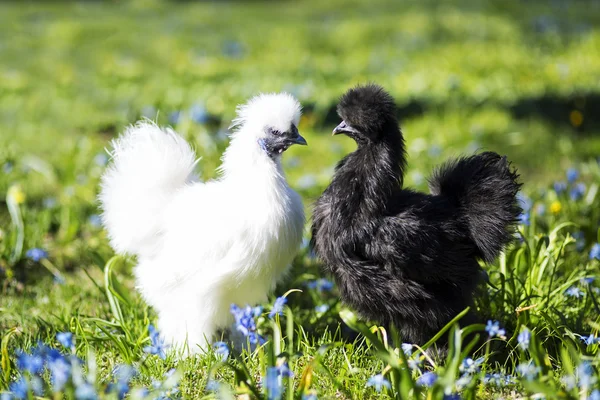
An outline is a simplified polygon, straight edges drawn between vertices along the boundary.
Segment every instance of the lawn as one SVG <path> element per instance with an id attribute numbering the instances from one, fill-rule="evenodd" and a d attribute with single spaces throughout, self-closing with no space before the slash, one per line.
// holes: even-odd
<path id="1" fill-rule="evenodd" d="M 531 398 L 600 399 L 600 194 L 600 4 L 596 1 L 382 1 L 269 1 L 209 2 L 139 0 L 119 2 L 4 2 L 0 4 L 0 386 L 1 397 L 90 398 L 189 398 L 399 398 Z M 203 159 L 200 174 L 207 179 L 214 177 L 236 106 L 260 91 L 289 91 L 305 106 L 300 131 L 310 146 L 290 149 L 283 157 L 288 180 L 305 200 L 306 210 L 328 184 L 336 162 L 354 148 L 350 140 L 329 135 L 339 121 L 335 113 L 336 100 L 349 86 L 366 81 L 382 83 L 396 98 L 410 156 L 406 184 L 426 191 L 426 178 L 433 167 L 448 158 L 485 149 L 505 154 L 521 172 L 523 216 L 518 238 L 499 260 L 485 268 L 491 280 L 477 297 L 477 310 L 483 319 L 499 322 L 468 327 L 450 324 L 441 335 L 451 335 L 448 360 L 432 360 L 420 347 L 400 346 L 401 338 L 357 318 L 342 303 L 306 243 L 295 260 L 291 277 L 278 288 L 256 320 L 266 344 L 253 352 L 217 347 L 211 353 L 181 360 L 168 351 L 164 360 L 155 336 L 148 334 L 157 317 L 135 291 L 131 270 L 135 261 L 114 256 L 99 221 L 96 198 L 99 178 L 109 160 L 104 149 L 129 124 L 144 116 L 172 126 L 192 143 Z M 268 318 L 275 299 L 285 294 L 288 300 L 281 316 Z M 464 337 L 474 331 L 491 340 L 476 350 Z"/>

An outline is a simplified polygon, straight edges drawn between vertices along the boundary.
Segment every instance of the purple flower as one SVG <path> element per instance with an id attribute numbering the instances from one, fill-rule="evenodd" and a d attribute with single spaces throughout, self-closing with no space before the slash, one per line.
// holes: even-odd
<path id="1" fill-rule="evenodd" d="M 70 332 L 59 332 L 61 333 L 57 333 L 56 338 L 60 344 L 66 348 L 70 348 L 69 349 L 74 347 L 73 334 Z"/>
<path id="2" fill-rule="evenodd" d="M 421 386 L 430 387 L 436 382 L 438 377 L 435 373 L 431 372 L 426 372 L 426 373 L 422 375 L 417 379 L 416 383 Z"/>
<path id="3" fill-rule="evenodd" d="M 381 392 L 384 387 L 390 390 L 391 386 L 391 385 L 389 381 L 381 374 L 377 374 L 369 378 L 366 385 L 368 387 L 373 387 L 377 392 Z"/>
<path id="4" fill-rule="evenodd" d="M 166 359 L 166 353 L 165 351 L 167 347 L 164 342 L 164 339 L 160 337 L 160 335 L 153 325 L 149 325 L 148 327 L 151 343 L 151 345 L 144 347 L 143 351 L 149 354 L 158 355 L 162 360 Z"/>
<path id="5" fill-rule="evenodd" d="M 216 342 L 213 344 L 213 348 L 216 354 L 220 356 L 222 362 L 226 361 L 228 357 L 230 352 L 228 347 L 226 343 L 219 341 L 220 342 Z"/>
<path id="6" fill-rule="evenodd" d="M 589 259 L 591 260 L 593 259 L 600 260 L 600 243 L 595 243 L 592 247 L 589 254 Z"/>
<path id="7" fill-rule="evenodd" d="M 499 322 L 498 321 L 494 321 L 488 320 L 485 329 L 488 333 L 490 338 L 497 337 L 495 336 L 501 337 L 505 336 L 505 330 L 500 328 Z"/>
<path id="8" fill-rule="evenodd" d="M 278 297 L 275 301 L 273 305 L 273 307 L 270 313 L 269 314 L 269 318 L 274 318 L 275 315 L 282 315 L 283 313 L 283 308 L 287 301 L 288 300 L 284 297 Z"/>
<path id="9" fill-rule="evenodd" d="M 44 250 L 40 248 L 33 248 L 26 251 L 26 257 L 35 262 L 39 262 L 40 260 L 45 259 L 48 257 L 48 253 Z"/>
<path id="10" fill-rule="evenodd" d="M 517 341 L 520 348 L 524 351 L 528 349 L 530 344 L 531 334 L 531 333 L 528 328 L 525 327 L 519 334 L 517 338 Z"/>

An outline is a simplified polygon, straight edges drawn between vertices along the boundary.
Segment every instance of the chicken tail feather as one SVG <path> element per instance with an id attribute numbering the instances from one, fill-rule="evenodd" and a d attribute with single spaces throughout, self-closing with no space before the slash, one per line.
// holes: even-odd
<path id="1" fill-rule="evenodd" d="M 186 141 L 170 128 L 162 129 L 151 121 L 141 121 L 134 125 L 128 127 L 124 133 L 112 142 L 112 162 L 102 177 L 99 199 L 103 211 L 102 218 L 103 224 L 108 232 L 112 247 L 119 253 L 127 253 L 141 255 L 153 251 L 160 238 L 161 214 L 176 192 L 186 184 L 197 180 L 194 171 L 197 161 L 195 153 Z"/>
<path id="2" fill-rule="evenodd" d="M 435 171 L 430 179 L 429 184 L 432 194 L 445 196 L 458 207 L 467 224 L 470 237 L 477 247 L 482 259 L 487 262 L 493 262 L 506 245 L 513 239 L 515 226 L 522 211 L 516 197 L 521 185 L 517 180 L 519 176 L 506 158 L 492 152 L 483 153 L 450 161 L 441 166 Z"/>

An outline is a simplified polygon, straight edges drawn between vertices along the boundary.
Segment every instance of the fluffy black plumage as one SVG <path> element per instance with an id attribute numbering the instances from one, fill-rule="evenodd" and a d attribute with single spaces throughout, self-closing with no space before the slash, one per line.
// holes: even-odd
<path id="1" fill-rule="evenodd" d="M 512 239 L 515 225 L 521 210 L 516 199 L 520 185 L 517 181 L 518 176 L 506 159 L 493 152 L 486 152 L 448 162 L 437 169 L 430 180 L 431 194 L 420 193 L 402 187 L 406 159 L 404 140 L 399 127 L 394 99 L 376 84 L 352 88 L 339 100 L 338 113 L 343 121 L 333 132 L 347 134 L 357 142 L 358 148 L 339 162 L 330 185 L 316 202 L 313 214 L 312 246 L 339 287 L 343 301 L 369 320 L 396 325 L 405 341 L 422 345 L 459 312 L 472 305 L 474 292 L 482 276 L 478 260 L 492 262 Z M 473 322 L 475 316 L 471 313 L 464 322 Z"/>

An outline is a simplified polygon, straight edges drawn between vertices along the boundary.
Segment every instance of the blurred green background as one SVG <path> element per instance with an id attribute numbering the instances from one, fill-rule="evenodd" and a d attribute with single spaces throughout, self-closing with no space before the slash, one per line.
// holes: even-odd
<path id="1" fill-rule="evenodd" d="M 95 198 L 99 177 L 107 160 L 104 148 L 126 125 L 146 116 L 172 126 L 194 144 L 202 158 L 202 175 L 211 178 L 227 143 L 227 128 L 238 104 L 259 92 L 286 90 L 300 98 L 305 110 L 300 129 L 309 142 L 309 148 L 292 148 L 284 157 L 285 168 L 292 184 L 309 204 L 329 182 L 334 164 L 354 146 L 347 138 L 330 138 L 331 129 L 339 122 L 334 110 L 338 98 L 350 85 L 372 81 L 383 84 L 396 97 L 409 152 L 408 184 L 424 189 L 431 167 L 450 157 L 487 148 L 507 155 L 519 169 L 529 193 L 564 175 L 564 169 L 579 161 L 588 161 L 600 154 L 600 1 L 591 1 L 323 1 L 299 1 L 242 1 L 4 2 L 0 4 L 0 189 L 1 199 L 11 185 L 20 185 L 27 197 L 25 248 L 43 245 L 57 250 L 55 256 L 77 259 L 72 244 L 81 240 L 83 254 L 102 236 L 85 222 L 97 213 Z M 0 225 L 7 231 L 11 220 L 4 207 L 0 214 Z M 57 208 L 44 219 L 38 213 Z"/>

